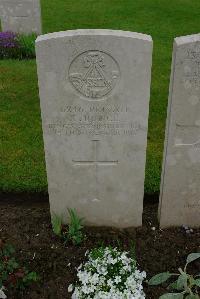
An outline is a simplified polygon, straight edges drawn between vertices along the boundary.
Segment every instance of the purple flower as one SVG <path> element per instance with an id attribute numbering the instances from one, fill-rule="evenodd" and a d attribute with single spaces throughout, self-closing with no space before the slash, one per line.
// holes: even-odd
<path id="1" fill-rule="evenodd" d="M 34 58 L 35 56 L 35 48 L 34 46 L 35 36 L 28 36 L 17 34 L 13 32 L 7 32 L 9 31 L 5 32 L 0 32 L 0 59 L 23 59 Z"/>
<path id="2" fill-rule="evenodd" d="M 18 37 L 17 34 L 16 34 L 12 32 L 0 32 L 0 48 L 19 48 L 19 45 L 17 37 Z"/>

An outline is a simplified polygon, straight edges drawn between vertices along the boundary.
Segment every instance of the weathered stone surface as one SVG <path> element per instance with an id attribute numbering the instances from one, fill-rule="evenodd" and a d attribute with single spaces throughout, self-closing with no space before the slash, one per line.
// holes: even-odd
<path id="1" fill-rule="evenodd" d="M 19 33 L 27 33 L 25 34 L 34 33 L 41 34 L 41 20 L 40 1 L 38 0 L 0 0 L 0 15 L 1 21 L 2 31 L 11 31 Z"/>
<path id="2" fill-rule="evenodd" d="M 176 38 L 174 44 L 171 80 L 169 99 L 168 117 L 166 133 L 165 150 L 164 156 L 162 180 L 161 186 L 160 205 L 159 214 L 161 227 L 174 226 L 185 224 L 191 226 L 200 226 L 200 34 L 195 35 Z"/>
<path id="3" fill-rule="evenodd" d="M 44 138 L 51 212 L 62 216 L 67 222 L 67 208 L 75 208 L 80 216 L 85 218 L 87 225 L 103 225 L 119 227 L 140 226 L 142 221 L 144 178 L 149 104 L 151 69 L 152 43 L 151 37 L 141 34 L 128 32 L 107 30 L 77 30 L 48 34 L 37 38 L 36 49 Z"/>

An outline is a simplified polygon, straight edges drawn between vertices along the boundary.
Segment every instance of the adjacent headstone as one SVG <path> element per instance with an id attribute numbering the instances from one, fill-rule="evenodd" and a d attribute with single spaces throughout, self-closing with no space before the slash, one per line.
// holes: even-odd
<path id="1" fill-rule="evenodd" d="M 13 31 L 11 32 L 30 34 L 32 33 L 41 34 L 41 20 L 40 1 L 38 0 L 0 0 L 0 17 L 1 21 L 2 31 Z"/>
<path id="2" fill-rule="evenodd" d="M 174 44 L 172 68 L 170 92 L 169 97 L 168 122 L 166 132 L 166 138 L 161 189 L 159 215 L 161 227 L 185 225 L 192 226 L 200 226 L 200 34 L 176 38 Z"/>
<path id="3" fill-rule="evenodd" d="M 120 227 L 140 226 L 142 222 L 144 179 L 150 86 L 151 71 L 152 41 L 150 36 L 137 33 L 107 30 L 76 30 L 42 35 L 36 41 L 36 50 L 41 104 L 42 118 L 51 213 L 62 216 L 64 221 L 68 221 L 67 208 L 75 208 L 78 214 L 83 217 L 88 225 L 101 225 Z"/>

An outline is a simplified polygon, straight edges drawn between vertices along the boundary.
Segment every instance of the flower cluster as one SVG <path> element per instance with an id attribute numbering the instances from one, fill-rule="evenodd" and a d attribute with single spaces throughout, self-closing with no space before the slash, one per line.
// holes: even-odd
<path id="1" fill-rule="evenodd" d="M 17 34 L 16 34 L 12 32 L 0 32 L 0 47 L 5 48 L 18 48 L 19 46 L 18 40 L 17 38 Z"/>
<path id="2" fill-rule="evenodd" d="M 13 58 L 19 50 L 19 45 L 18 38 L 17 34 L 16 34 L 12 32 L 0 32 L 0 58 Z"/>
<path id="3" fill-rule="evenodd" d="M 114 248 L 108 247 L 102 248 L 94 249 L 89 253 L 85 253 L 89 260 L 84 264 L 79 266 L 77 275 L 79 280 L 76 286 L 70 285 L 68 289 L 69 293 L 73 291 L 72 299 L 144 299 L 145 295 L 143 290 L 142 281 L 146 276 L 146 272 L 141 272 L 137 269 L 135 260 L 129 257 L 127 252 L 121 252 Z"/>
<path id="4" fill-rule="evenodd" d="M 17 34 L 13 32 L 0 32 L 0 59 L 5 59 L 9 58 L 20 59 L 34 58 L 35 56 L 35 40 L 36 36 L 34 34 L 30 35 L 25 35 Z"/>

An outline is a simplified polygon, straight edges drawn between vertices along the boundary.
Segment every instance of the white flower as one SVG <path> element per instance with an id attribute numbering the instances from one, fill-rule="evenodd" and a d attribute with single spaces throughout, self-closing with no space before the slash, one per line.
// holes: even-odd
<path id="1" fill-rule="evenodd" d="M 90 281 L 91 275 L 91 273 L 86 271 L 79 271 L 77 275 L 78 276 L 80 281 L 85 285 L 86 284 Z"/>
<path id="2" fill-rule="evenodd" d="M 71 283 L 68 287 L 68 292 L 72 292 L 74 288 L 72 284 Z"/>
<path id="3" fill-rule="evenodd" d="M 146 272 L 144 271 L 142 272 L 141 273 L 142 277 L 145 278 L 146 278 Z"/>
<path id="4" fill-rule="evenodd" d="M 77 270 L 80 270 L 82 268 L 82 264 L 80 264 Z"/>
<path id="5" fill-rule="evenodd" d="M 97 265 L 97 272 L 100 274 L 105 276 L 107 273 L 107 268 L 101 265 Z"/>
<path id="6" fill-rule="evenodd" d="M 0 298 L 2 299 L 6 299 L 7 297 L 4 292 L 5 288 L 3 285 L 1 289 L 0 287 Z"/>
<path id="7" fill-rule="evenodd" d="M 120 283 L 121 281 L 121 277 L 120 276 L 116 276 L 114 280 L 116 284 Z"/>
<path id="8" fill-rule="evenodd" d="M 99 275 L 100 274 L 96 273 L 92 275 L 94 276 L 91 277 L 90 283 L 96 285 L 98 283 L 99 279 Z"/>
<path id="9" fill-rule="evenodd" d="M 111 279 L 108 279 L 107 281 L 107 285 L 110 287 L 114 286 L 113 285 L 113 283 Z"/>

